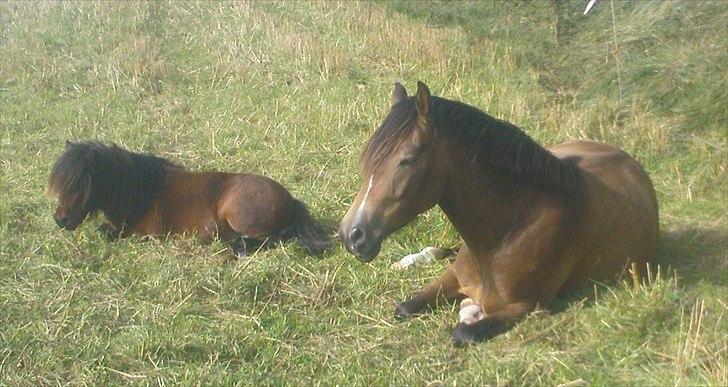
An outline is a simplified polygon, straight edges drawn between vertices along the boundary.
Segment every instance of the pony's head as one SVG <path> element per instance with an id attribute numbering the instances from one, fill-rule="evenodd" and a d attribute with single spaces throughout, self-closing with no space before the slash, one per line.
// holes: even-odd
<path id="1" fill-rule="evenodd" d="M 419 214 L 434 206 L 442 196 L 445 188 L 445 179 L 436 158 L 436 148 L 433 140 L 435 129 L 430 118 L 431 99 L 429 88 L 419 81 L 416 96 L 408 97 L 404 87 L 396 82 L 392 95 L 392 106 L 389 114 L 368 142 L 361 159 L 363 183 L 350 208 L 341 223 L 339 234 L 347 249 L 363 262 L 369 262 L 378 255 L 383 240 L 390 234 L 406 224 Z"/>
<path id="2" fill-rule="evenodd" d="M 58 204 L 54 214 L 54 219 L 58 226 L 67 230 L 74 230 L 83 222 L 88 215 L 98 210 L 93 185 L 93 163 L 94 153 L 92 148 L 82 143 L 73 143 L 67 140 L 65 151 L 53 165 L 48 184 L 48 192 L 58 197 Z"/>

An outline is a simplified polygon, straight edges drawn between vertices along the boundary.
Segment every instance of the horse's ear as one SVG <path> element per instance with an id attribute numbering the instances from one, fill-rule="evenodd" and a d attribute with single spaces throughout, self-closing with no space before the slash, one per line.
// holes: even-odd
<path id="1" fill-rule="evenodd" d="M 407 92 L 403 85 L 402 86 L 399 82 L 395 82 L 391 97 L 392 106 L 393 105 L 394 105 L 405 100 L 407 97 Z"/>
<path id="2" fill-rule="evenodd" d="M 430 98 L 430 92 L 427 86 L 422 82 L 418 80 L 417 87 L 418 85 L 417 92 L 415 98 L 416 103 L 415 103 L 418 115 L 418 120 L 426 124 L 429 120 Z"/>

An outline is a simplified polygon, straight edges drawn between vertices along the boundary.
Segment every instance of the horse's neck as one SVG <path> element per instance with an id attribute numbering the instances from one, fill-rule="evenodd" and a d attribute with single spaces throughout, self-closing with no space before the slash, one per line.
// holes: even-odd
<path id="1" fill-rule="evenodd" d="M 481 171 L 469 166 L 468 167 L 452 168 L 445 195 L 440 205 L 467 245 L 472 249 L 478 251 L 488 251 L 497 247 L 508 234 L 523 226 L 525 221 L 543 203 L 544 195 L 536 190 L 521 183 L 507 174 L 493 171 Z"/>
<path id="2" fill-rule="evenodd" d="M 159 193 L 157 188 L 151 186 L 153 182 L 141 181 L 133 181 L 126 184 L 133 184 L 135 189 L 129 190 L 122 190 L 112 184 L 105 186 L 102 192 L 102 204 L 100 209 L 111 224 L 118 228 L 124 227 L 128 229 L 134 226 L 144 215 L 148 210 L 154 199 Z M 132 197 L 126 197 L 127 194 Z"/>
<path id="3" fill-rule="evenodd" d="M 120 193 L 109 190 L 105 190 L 102 195 L 103 195 L 102 204 L 100 209 L 106 218 L 114 227 L 119 228 L 126 226 L 128 227 L 127 221 L 130 216 L 127 210 L 120 205 L 121 198 L 119 197 Z"/>
<path id="4" fill-rule="evenodd" d="M 112 186 L 105 186 L 101 192 L 101 205 L 100 209 L 108 221 L 117 228 L 127 227 L 131 225 L 128 224 L 129 219 L 133 217 L 128 208 L 123 204 L 126 199 L 121 196 L 125 194 L 121 192 Z"/>

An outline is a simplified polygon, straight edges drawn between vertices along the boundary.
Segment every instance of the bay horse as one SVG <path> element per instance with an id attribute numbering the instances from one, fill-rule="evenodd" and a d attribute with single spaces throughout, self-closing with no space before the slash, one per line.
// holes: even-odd
<path id="1" fill-rule="evenodd" d="M 393 90 L 391 110 L 365 147 L 361 160 L 363 183 L 340 226 L 339 235 L 348 251 L 365 263 L 377 256 L 386 237 L 435 205 L 440 207 L 459 233 L 463 242 L 454 262 L 436 279 L 410 299 L 396 306 L 395 317 L 403 318 L 419 313 L 443 301 L 463 300 L 460 321 L 451 334 L 455 345 L 488 339 L 507 330 L 538 306 L 547 306 L 556 296 L 576 290 L 591 280 L 612 281 L 633 267 L 643 270 L 654 254 L 658 236 L 658 205 L 650 178 L 637 161 L 616 147 L 592 141 L 570 141 L 545 150 L 515 125 L 494 118 L 476 108 L 463 103 L 431 96 L 428 87 L 419 81 L 416 95 L 409 97 L 403 86 L 396 83 Z"/>
<path id="2" fill-rule="evenodd" d="M 320 253 L 331 244 L 329 239 L 322 235 L 303 203 L 295 199 L 281 184 L 265 176 L 219 172 L 196 172 L 188 170 L 163 158 L 144 153 L 135 153 L 118 147 L 97 142 L 66 142 L 65 151 L 53 165 L 48 184 L 48 192 L 59 197 L 53 220 L 63 229 L 74 230 L 91 214 L 102 212 L 108 221 L 101 229 L 112 239 L 132 235 L 148 236 L 191 232 L 206 242 L 216 237 L 228 242 L 237 256 L 244 256 L 274 241 L 295 237 L 312 254 Z"/>

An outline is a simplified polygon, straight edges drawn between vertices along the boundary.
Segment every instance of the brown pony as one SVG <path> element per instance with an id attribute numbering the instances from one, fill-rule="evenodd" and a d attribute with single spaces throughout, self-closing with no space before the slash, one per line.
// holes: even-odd
<path id="1" fill-rule="evenodd" d="M 588 141 L 572 141 L 547 149 L 541 147 L 514 125 L 496 119 L 469 105 L 432 96 L 425 84 L 419 83 L 415 97 L 407 97 L 404 87 L 395 83 L 390 113 L 369 141 L 362 156 L 363 184 L 340 226 L 339 234 L 347 249 L 365 263 L 378 256 L 383 239 L 437 203 L 465 241 L 454 262 L 439 277 L 409 300 L 398 305 L 395 312 L 400 319 L 420 312 L 442 300 L 455 300 L 468 297 L 461 305 L 461 318 L 452 335 L 456 345 L 487 339 L 504 331 L 539 305 L 545 306 L 556 296 L 579 288 L 589 280 L 608 281 L 620 276 L 633 265 L 642 269 L 653 256 L 658 235 L 658 218 L 656 198 L 650 179 L 638 162 L 624 152 L 610 145 Z"/>
<path id="2" fill-rule="evenodd" d="M 301 244 L 311 253 L 321 253 L 329 244 L 329 240 L 321 235 L 303 203 L 294 199 L 286 189 L 274 180 L 263 176 L 217 172 L 193 172 L 154 155 L 129 152 L 114 145 L 109 146 L 96 142 L 73 143 L 68 141 L 64 152 L 55 163 L 50 174 L 48 191 L 60 198 L 53 218 L 62 229 L 73 230 L 89 215 L 101 211 L 109 222 L 101 227 L 111 239 L 131 235 L 157 235 L 191 232 L 206 240 L 218 237 L 229 243 L 238 256 L 244 256 L 270 242 L 296 236 Z"/>

